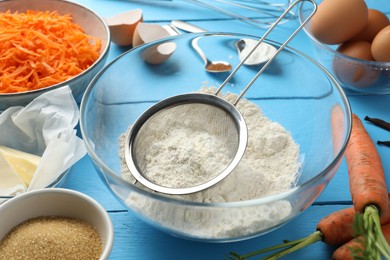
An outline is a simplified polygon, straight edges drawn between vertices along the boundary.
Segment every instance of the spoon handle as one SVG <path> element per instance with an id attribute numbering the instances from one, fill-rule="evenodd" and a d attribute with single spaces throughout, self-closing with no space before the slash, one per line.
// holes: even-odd
<path id="1" fill-rule="evenodd" d="M 181 35 L 181 32 L 178 30 L 180 29 L 184 31 L 191 32 L 193 32 L 192 29 L 195 30 L 194 28 L 199 28 L 199 30 L 203 30 L 204 33 L 205 31 L 194 25 L 186 23 L 181 21 L 175 20 L 174 20 L 169 24 L 164 26 L 165 29 L 170 32 L 171 35 Z M 195 37 L 191 42 L 191 44 L 193 48 L 198 54 L 201 58 L 206 66 L 209 62 L 205 54 L 200 47 L 199 48 L 198 42 L 201 37 Z"/>
<path id="2" fill-rule="evenodd" d="M 172 20 L 171 23 L 171 25 L 177 28 L 187 32 L 194 33 L 206 32 L 206 30 L 197 26 L 193 24 L 188 23 L 183 21 L 177 20 Z"/>
<path id="3" fill-rule="evenodd" d="M 206 56 L 200 47 L 199 48 L 198 42 L 201 37 L 198 37 L 194 38 L 191 42 L 191 44 L 193 48 L 199 55 L 203 61 L 206 66 L 211 62 L 206 58 Z"/>
<path id="4" fill-rule="evenodd" d="M 171 33 L 171 35 L 179 35 L 182 33 L 178 30 L 180 29 L 184 31 L 191 32 L 205 32 L 205 30 L 201 29 L 201 28 L 194 25 L 177 20 L 173 20 L 170 24 L 165 26 L 166 30 L 169 30 Z M 191 44 L 193 48 L 198 54 L 204 63 L 206 67 L 210 62 L 201 48 L 199 47 L 198 42 L 201 37 L 195 37 L 191 42 Z"/>

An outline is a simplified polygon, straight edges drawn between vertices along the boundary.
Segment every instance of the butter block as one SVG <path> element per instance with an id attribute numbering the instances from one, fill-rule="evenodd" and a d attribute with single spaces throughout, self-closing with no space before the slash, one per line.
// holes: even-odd
<path id="1" fill-rule="evenodd" d="M 27 188 L 24 183 L 22 179 L 17 175 L 8 163 L 8 162 L 0 153 L 0 195 L 3 196 L 12 196 L 25 192 Z"/>
<path id="2" fill-rule="evenodd" d="M 28 187 L 42 157 L 14 149 L 2 146 L 0 146 L 0 156 L 7 162 L 9 166 L 12 170 L 23 182 L 26 187 Z M 0 166 L 0 170 L 4 167 Z"/>

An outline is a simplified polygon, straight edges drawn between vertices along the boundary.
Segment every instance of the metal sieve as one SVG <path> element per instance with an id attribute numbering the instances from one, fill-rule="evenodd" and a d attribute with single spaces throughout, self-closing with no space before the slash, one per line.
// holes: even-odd
<path id="1" fill-rule="evenodd" d="M 167 194 L 180 195 L 197 192 L 209 188 L 222 180 L 232 172 L 240 161 L 246 149 L 248 136 L 247 127 L 243 117 L 236 107 L 237 103 L 256 80 L 288 43 L 309 20 L 316 13 L 317 6 L 314 0 L 296 0 L 267 31 L 248 54 L 227 77 L 214 94 L 198 93 L 192 93 L 173 96 L 156 103 L 144 112 L 134 123 L 126 134 L 125 159 L 128 168 L 136 181 L 154 191 Z M 302 1 L 310 1 L 313 5 L 313 12 L 308 17 L 289 37 L 280 47 L 275 54 L 265 64 L 248 84 L 232 104 L 218 95 L 247 59 L 264 40 L 274 28 L 293 7 Z M 183 182 L 176 186 L 171 184 L 172 177 L 169 169 L 165 169 L 163 165 L 156 164 L 155 157 L 163 155 L 159 149 L 161 142 L 165 142 L 167 136 L 180 137 L 181 128 L 191 129 L 191 136 L 184 137 L 186 142 L 175 143 L 164 151 L 168 157 L 172 151 L 180 155 L 172 160 L 183 160 L 183 164 L 194 164 L 200 170 L 192 173 L 182 172 L 183 176 L 175 176 L 192 182 Z M 205 146 L 209 142 L 218 142 L 220 148 L 207 155 L 207 163 L 209 170 L 215 165 L 210 172 L 202 168 L 202 162 L 191 161 L 192 157 L 199 155 L 205 147 L 191 144 L 192 139 L 203 140 Z M 148 166 L 150 161 L 154 161 L 155 176 L 148 175 Z M 198 171 L 204 171 L 201 175 Z M 181 155 L 181 151 L 186 154 Z M 158 184 L 157 179 L 161 180 Z"/>

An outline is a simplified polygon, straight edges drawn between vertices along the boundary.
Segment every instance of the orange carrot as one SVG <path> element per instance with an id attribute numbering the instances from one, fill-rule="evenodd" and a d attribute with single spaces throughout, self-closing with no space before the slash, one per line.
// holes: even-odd
<path id="1" fill-rule="evenodd" d="M 362 223 L 356 222 L 356 226 L 361 230 L 360 234 L 369 242 L 362 253 L 377 258 L 383 255 L 390 257 L 390 246 L 385 237 L 382 230 L 381 225 L 388 221 L 390 217 L 389 199 L 387 193 L 386 181 L 384 176 L 384 172 L 380 157 L 372 140 L 367 132 L 358 116 L 354 114 L 352 116 L 352 129 L 350 139 L 346 149 L 346 159 L 348 167 L 349 182 L 352 199 L 354 206 L 356 212 L 362 214 Z"/>
<path id="2" fill-rule="evenodd" d="M 335 212 L 325 217 L 319 222 L 317 226 L 317 230 L 321 232 L 322 237 L 322 241 L 327 244 L 335 246 L 340 245 L 350 240 L 354 237 L 353 224 L 355 216 L 355 211 L 353 207 L 349 207 L 351 208 L 346 208 Z"/>
<path id="3" fill-rule="evenodd" d="M 332 259 L 335 260 L 354 260 L 354 256 L 352 250 L 363 250 L 362 237 L 357 237 L 359 238 L 355 238 L 344 244 L 335 250 L 332 255 Z"/>
<path id="4" fill-rule="evenodd" d="M 362 245 L 363 238 L 361 237 L 357 237 L 344 244 L 335 250 L 332 256 L 332 260 L 352 260 L 354 259 L 353 254 L 353 250 L 357 251 L 363 249 L 363 243 Z M 389 223 L 382 226 L 382 231 L 384 236 L 388 243 L 390 243 L 390 223 Z"/>
<path id="5" fill-rule="evenodd" d="M 82 28 L 78 25 L 72 22 L 72 15 L 60 15 L 56 12 L 45 12 L 29 10 L 24 13 L 12 13 L 8 11 L 0 14 L 0 93 L 8 93 L 23 92 L 42 88 L 65 81 L 79 74 L 91 66 L 100 57 L 101 40 L 85 34 Z"/>
<path id="6" fill-rule="evenodd" d="M 366 207 L 372 205 L 378 208 L 382 223 L 387 215 L 388 217 L 389 205 L 389 201 L 387 195 L 387 191 L 386 182 L 380 156 L 377 151 L 375 145 L 368 134 L 358 116 L 353 113 L 352 120 L 352 130 L 350 140 L 347 146 L 346 153 L 346 159 L 348 167 L 349 182 L 352 199 L 356 212 L 364 213 Z"/>
<path id="7" fill-rule="evenodd" d="M 329 245 L 335 246 L 339 246 L 345 243 L 355 237 L 355 234 L 353 226 L 356 215 L 355 207 L 350 207 L 334 212 L 320 220 L 320 221 L 317 225 L 317 230 L 322 233 L 322 241 Z M 388 214 L 389 210 L 385 210 L 384 220 L 383 225 L 388 224 L 390 225 L 390 214 Z M 386 199 L 390 202 L 390 193 L 387 193 Z"/>

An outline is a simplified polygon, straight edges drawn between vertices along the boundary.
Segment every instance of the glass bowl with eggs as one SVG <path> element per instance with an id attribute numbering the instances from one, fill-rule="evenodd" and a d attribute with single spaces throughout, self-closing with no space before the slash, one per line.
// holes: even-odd
<path id="1" fill-rule="evenodd" d="M 242 34 L 196 33 L 170 37 L 138 46 L 116 58 L 97 74 L 88 87 L 81 103 L 80 114 L 80 127 L 87 151 L 98 173 L 114 195 L 145 222 L 172 235 L 188 239 L 213 242 L 225 242 L 242 240 L 261 235 L 271 231 L 288 222 L 309 207 L 331 180 L 340 165 L 351 130 L 351 113 L 349 104 L 344 92 L 333 76 L 314 60 L 297 50 L 287 47 L 281 51 L 236 105 L 245 120 L 248 132 L 248 140 L 244 154 L 239 163 L 229 175 L 209 188 L 188 194 L 168 194 L 148 188 L 134 178 L 126 158 L 126 149 L 130 147 L 127 137 L 131 127 L 146 110 L 160 101 L 179 94 L 198 93 L 212 94 L 228 78 L 229 72 L 210 72 L 206 70 L 204 62 L 193 46 L 194 40 L 211 61 L 223 61 L 234 69 L 240 62 L 237 43 L 257 41 L 257 37 Z M 220 120 L 204 122 L 208 112 L 193 106 L 164 110 L 164 122 L 160 124 L 148 124 L 149 134 L 145 141 L 153 144 L 143 146 L 141 141 L 133 151 L 143 164 L 138 164 L 146 179 L 169 188 L 186 187 L 202 183 L 224 166 L 226 161 L 226 147 L 235 142 L 235 135 L 228 143 L 220 141 L 222 135 L 232 129 L 221 127 Z M 232 103 L 264 64 L 245 63 L 225 86 L 218 96 Z M 281 44 L 273 41 L 265 41 L 270 47 L 278 49 Z M 161 53 L 167 54 L 170 49 L 169 55 L 160 60 Z M 208 131 L 211 127 L 222 131 Z M 295 71 L 306 71 L 302 75 Z M 159 58 L 151 60 L 156 54 Z M 165 131 L 168 124 L 172 127 Z"/>
<path id="2" fill-rule="evenodd" d="M 390 93 L 390 2 L 385 0 L 350 0 L 342 1 L 332 0 L 326 1 L 317 1 L 318 5 L 318 10 L 309 23 L 305 25 L 304 30 L 311 40 L 313 44 L 316 57 L 321 64 L 336 77 L 343 87 L 347 94 L 383 94 Z M 303 3 L 299 9 L 299 18 L 301 22 L 310 14 L 312 7 Z"/>

